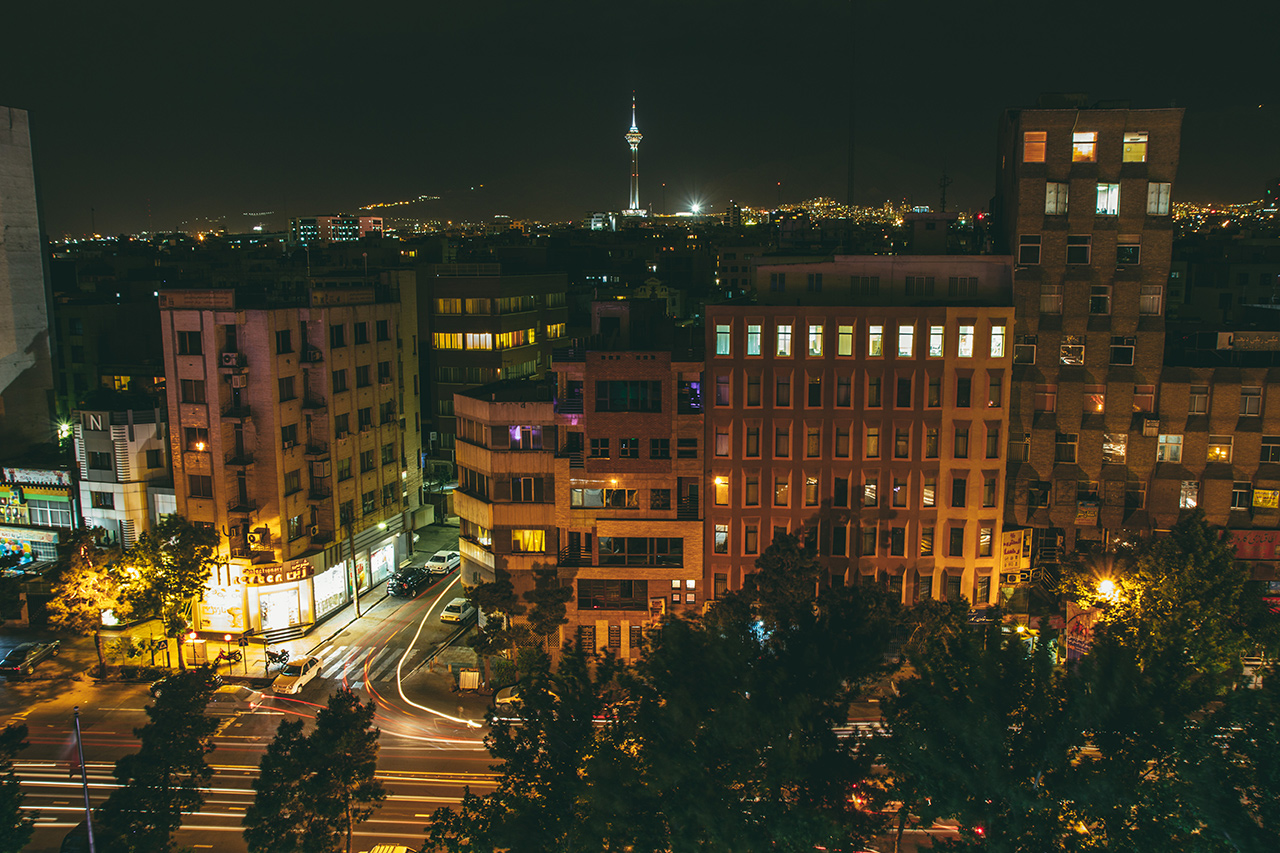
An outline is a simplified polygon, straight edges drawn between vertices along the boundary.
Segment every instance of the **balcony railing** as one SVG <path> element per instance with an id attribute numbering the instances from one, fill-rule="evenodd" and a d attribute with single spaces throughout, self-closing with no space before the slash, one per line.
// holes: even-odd
<path id="1" fill-rule="evenodd" d="M 308 500 L 315 502 L 323 501 L 332 497 L 332 493 L 328 488 L 320 487 L 312 487 L 308 492 Z"/>
<path id="2" fill-rule="evenodd" d="M 584 410 L 583 399 L 580 397 L 575 398 L 561 399 L 557 401 L 556 408 L 557 412 L 564 414 L 582 414 Z"/>
<path id="3" fill-rule="evenodd" d="M 256 502 L 251 499 L 240 500 L 238 499 L 228 502 L 228 512 L 232 514 L 250 514 L 258 509 Z"/>
<path id="4" fill-rule="evenodd" d="M 591 565 L 591 553 L 589 549 L 580 547 L 575 548 L 567 547 L 560 550 L 557 556 L 558 565 L 566 567 L 578 567 Z"/>
<path id="5" fill-rule="evenodd" d="M 245 452 L 236 453 L 227 458 L 226 463 L 227 467 L 245 467 L 253 464 L 254 460 L 254 456 L 251 452 L 243 451 Z"/>
<path id="6" fill-rule="evenodd" d="M 251 417 L 251 411 L 248 403 L 235 406 L 231 406 L 223 410 L 222 415 L 225 419 L 242 420 Z"/>
<path id="7" fill-rule="evenodd" d="M 695 496 L 680 498 L 677 503 L 677 519 L 682 520 L 697 520 L 699 517 L 699 499 Z"/>
<path id="8" fill-rule="evenodd" d="M 303 400 L 302 407 L 305 410 L 317 410 L 324 409 L 326 405 L 324 400 L 318 396 L 310 395 L 306 395 Z"/>
<path id="9" fill-rule="evenodd" d="M 329 451 L 328 443 L 309 439 L 306 443 L 304 455 L 308 457 L 313 457 L 317 458 L 327 456 Z"/>

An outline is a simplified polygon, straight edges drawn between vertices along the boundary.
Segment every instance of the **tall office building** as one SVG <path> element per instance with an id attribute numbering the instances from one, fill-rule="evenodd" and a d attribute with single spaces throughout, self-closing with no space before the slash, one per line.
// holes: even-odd
<path id="1" fill-rule="evenodd" d="M 198 630 L 242 632 L 251 629 L 280 636 L 303 633 L 351 600 L 353 588 L 367 590 L 384 580 L 409 555 L 419 496 L 417 473 L 420 449 L 415 290 L 412 273 L 385 273 L 379 282 L 275 290 L 254 288 L 162 290 L 160 302 L 177 511 L 193 522 L 214 527 L 222 536 L 219 554 L 223 562 L 195 613 Z"/>
<path id="2" fill-rule="evenodd" d="M 838 256 L 823 262 L 758 264 L 755 303 L 707 305 L 705 386 L 707 487 L 704 585 L 717 594 L 737 588 L 778 532 L 805 534 L 834 584 L 878 581 L 910 602 L 928 597 L 995 603 L 1002 527 L 1004 465 L 1010 389 L 1012 309 L 1008 258 L 993 256 Z"/>
<path id="3" fill-rule="evenodd" d="M 30 446 L 54 439 L 52 396 L 53 385 L 49 317 L 49 289 L 44 264 L 27 111 L 0 106 L 0 449 L 5 456 L 17 455 Z"/>
<path id="4" fill-rule="evenodd" d="M 1182 439 L 1187 411 L 1160 394 L 1165 351 L 1165 289 L 1169 279 L 1172 241 L 1171 197 L 1179 156 L 1182 109 L 1085 108 L 1078 100 L 1061 99 L 1042 108 L 1006 111 L 998 129 L 999 185 L 995 212 L 999 230 L 1014 260 L 1013 286 L 1017 321 L 1013 346 L 1014 395 L 1010 407 L 1010 459 L 1006 522 L 1032 530 L 1036 563 L 1052 568 L 1062 551 L 1089 539 L 1105 545 L 1113 536 L 1170 528 L 1182 510 L 1196 506 L 1199 477 L 1185 471 Z"/>

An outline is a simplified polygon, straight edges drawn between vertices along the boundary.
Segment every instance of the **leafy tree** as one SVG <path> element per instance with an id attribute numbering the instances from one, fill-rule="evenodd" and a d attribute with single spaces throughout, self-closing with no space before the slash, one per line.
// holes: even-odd
<path id="1" fill-rule="evenodd" d="M 388 794 L 376 777 L 379 730 L 372 727 L 375 709 L 373 702 L 361 704 L 351 691 L 343 689 L 330 696 L 327 707 L 317 711 L 315 729 L 304 737 L 300 722 L 283 722 L 263 759 L 260 776 L 255 785 L 256 799 L 244 818 L 245 838 L 251 851 L 333 853 L 344 849 L 350 853 L 354 827 L 368 818 Z"/>
<path id="2" fill-rule="evenodd" d="M 1080 673 L 1088 698 L 1080 703 L 1082 718 L 1097 753 L 1084 756 L 1079 763 L 1080 782 L 1074 794 L 1088 814 L 1087 824 L 1113 845 L 1134 849 L 1214 850 L 1247 842 L 1236 810 L 1225 809 L 1223 799 L 1207 798 L 1200 775 L 1221 762 L 1221 742 L 1242 749 L 1242 741 L 1223 734 L 1221 720 L 1252 703 L 1241 697 L 1243 657 L 1260 644 L 1275 653 L 1275 620 L 1266 618 L 1261 597 L 1249 586 L 1247 568 L 1235 562 L 1229 548 L 1198 512 L 1178 523 L 1168 535 L 1151 541 L 1114 566 L 1116 593 L 1103 603 L 1104 615 L 1095 629 L 1094 648 L 1081 662 Z M 1251 787 L 1237 776 L 1232 784 Z"/>
<path id="3" fill-rule="evenodd" d="M 118 547 L 101 547 L 100 542 L 104 531 L 100 528 L 75 532 L 61 561 L 61 570 L 47 608 L 50 623 L 52 627 L 94 637 L 99 663 L 99 675 L 104 674 L 106 665 L 101 642 L 102 613 L 109 610 L 122 617 L 127 615 L 128 608 L 119 570 L 120 551 Z"/>
<path id="4" fill-rule="evenodd" d="M 967 601 L 929 604 L 923 611 L 921 628 L 907 655 L 914 674 L 898 683 L 898 696 L 885 704 L 885 721 L 891 734 L 884 745 L 884 762 L 891 776 L 891 796 L 902 803 L 898 823 L 899 840 L 909 812 L 919 816 L 925 827 L 942 818 L 958 820 L 962 837 L 949 845 L 953 849 L 1008 851 L 1056 849 L 1073 815 L 1061 798 L 1062 778 L 1069 773 L 1081 739 L 1064 673 L 1054 667 L 1053 637 L 1043 631 L 1030 649 L 1023 635 L 996 623 L 977 630 L 969 624 Z"/>
<path id="5" fill-rule="evenodd" d="M 219 536 L 213 529 L 197 527 L 179 515 L 167 515 L 151 530 L 144 533 L 124 557 L 127 569 L 136 573 L 138 580 L 131 588 L 130 598 L 136 612 L 155 614 L 161 621 L 168 637 L 179 637 L 187 626 L 191 603 L 204 592 L 216 557 Z"/>
<path id="6" fill-rule="evenodd" d="M 620 849 L 609 844 L 617 833 L 627 834 L 631 827 L 613 828 L 591 818 L 593 791 L 598 787 L 592 771 L 609 725 L 598 730 L 594 720 L 603 714 L 608 687 L 618 666 L 612 657 L 606 657 L 593 669 L 586 655 L 576 650 L 566 650 L 553 674 L 548 655 L 539 649 L 524 649 L 517 661 L 522 674 L 520 722 L 492 718 L 487 744 L 492 755 L 503 763 L 493 767 L 503 773 L 495 792 L 483 797 L 467 792 L 457 812 L 443 807 L 434 813 L 427 831 L 428 848 L 467 853 L 500 849 L 539 850 L 585 850 Z"/>
<path id="7" fill-rule="evenodd" d="M 538 567 L 533 570 L 534 587 L 524 592 L 522 597 L 531 604 L 526 620 L 530 630 L 539 638 L 545 648 L 550 642 L 551 635 L 561 626 L 568 623 L 566 603 L 574 598 L 573 588 L 561 585 L 556 567 Z"/>
<path id="8" fill-rule="evenodd" d="M 495 573 L 495 580 L 482 583 L 468 591 L 468 599 L 478 610 L 496 618 L 490 618 L 484 627 L 468 638 L 468 644 L 478 653 L 486 656 L 503 653 L 513 648 L 515 644 L 511 617 L 522 616 L 528 609 L 516 594 L 510 573 L 499 567 Z"/>
<path id="9" fill-rule="evenodd" d="M 25 724 L 8 724 L 0 733 L 0 853 L 16 853 L 23 849 L 33 834 L 35 815 L 22 809 L 23 795 L 13 767 L 13 762 L 19 752 L 28 746 L 26 739 L 28 730 Z"/>
<path id="10" fill-rule="evenodd" d="M 216 684 L 214 671 L 206 666 L 173 676 L 146 711 L 150 722 L 134 731 L 140 740 L 140 750 L 116 762 L 114 774 L 120 785 L 99 809 L 94 821 L 107 838 L 106 853 L 136 853 L 173 850 L 172 834 L 181 826 L 182 814 L 200 809 L 204 798 L 200 790 L 213 775 L 205 757 L 213 748 L 210 739 L 218 723 L 203 713 Z"/>

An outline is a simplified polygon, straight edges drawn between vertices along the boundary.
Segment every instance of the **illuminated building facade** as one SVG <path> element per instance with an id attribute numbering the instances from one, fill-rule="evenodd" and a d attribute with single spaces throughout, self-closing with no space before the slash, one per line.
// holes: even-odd
<path id="1" fill-rule="evenodd" d="M 221 534 L 220 565 L 195 613 L 198 630 L 241 632 L 252 629 L 276 638 L 299 635 L 351 601 L 353 585 L 364 591 L 379 585 L 407 556 L 420 498 L 416 479 L 421 433 L 413 416 L 419 411 L 416 341 L 416 292 L 411 273 L 386 273 L 373 285 L 312 286 L 286 293 L 252 288 L 162 290 L 160 302 L 177 511 L 195 523 L 211 526 Z"/>
<path id="2" fill-rule="evenodd" d="M 625 658 L 638 654 L 644 629 L 667 612 L 703 607 L 710 593 L 703 583 L 703 422 L 701 392 L 702 352 L 662 345 L 665 324 L 658 305 L 643 321 L 630 315 L 638 304 L 596 303 L 596 332 L 604 319 L 618 321 L 617 348 L 595 345 L 557 352 L 553 365 L 555 380 L 497 383 L 455 396 L 458 421 L 456 510 L 460 516 L 464 579 L 468 584 L 491 579 L 498 568 L 509 573 L 518 593 L 532 588 L 535 568 L 555 568 L 559 582 L 573 587 L 575 597 L 567 604 L 569 621 L 550 645 L 572 640 L 589 651 L 608 651 Z"/>
<path id="3" fill-rule="evenodd" d="M 72 416 L 74 448 L 79 471 L 79 490 L 80 504 L 85 529 L 102 528 L 106 541 L 130 548 L 159 516 L 176 512 L 169 459 L 171 449 L 164 403 L 160 408 L 146 409 L 121 407 L 77 410 Z"/>
<path id="4" fill-rule="evenodd" d="M 290 241 L 295 245 L 306 246 L 334 242 L 343 242 L 356 241 L 366 236 L 379 235 L 383 232 L 383 219 L 379 216 L 357 216 L 338 214 L 295 218 L 290 221 Z"/>
<path id="5" fill-rule="evenodd" d="M 992 256 L 837 256 L 832 261 L 757 265 L 757 302 L 707 306 L 705 379 L 707 486 L 704 584 L 717 594 L 736 588 L 778 532 L 801 533 L 813 545 L 833 584 L 879 581 L 909 602 L 926 597 L 996 602 L 1012 355 L 1008 341 L 1014 324 L 1008 258 Z"/>

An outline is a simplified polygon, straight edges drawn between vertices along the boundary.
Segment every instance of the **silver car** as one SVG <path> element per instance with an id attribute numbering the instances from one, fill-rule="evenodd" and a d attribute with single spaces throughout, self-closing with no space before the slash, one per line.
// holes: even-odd
<path id="1" fill-rule="evenodd" d="M 304 686 L 320 674 L 321 662 L 319 658 L 312 656 L 292 659 L 282 670 L 270 687 L 275 694 L 298 694 Z"/>
<path id="2" fill-rule="evenodd" d="M 263 692 L 240 685 L 224 685 L 216 690 L 212 695 L 205 709 L 205 714 L 211 716 L 231 716 L 254 711 L 262 704 L 264 697 Z"/>

